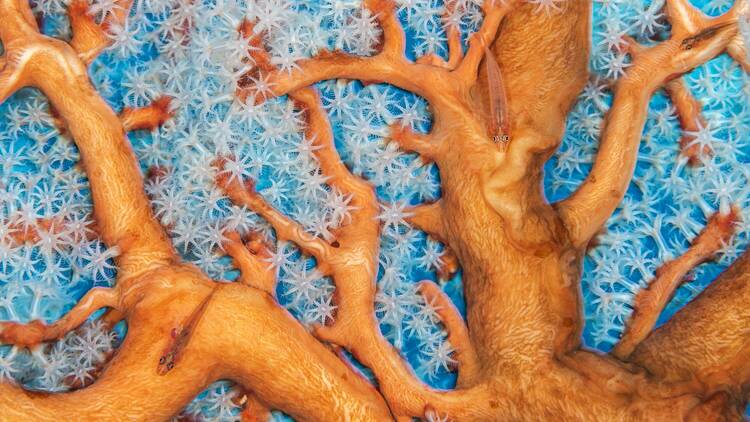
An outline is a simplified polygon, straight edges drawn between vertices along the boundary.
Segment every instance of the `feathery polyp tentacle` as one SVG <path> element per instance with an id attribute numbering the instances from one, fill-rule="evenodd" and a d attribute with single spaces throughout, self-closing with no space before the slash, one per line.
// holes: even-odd
<path id="1" fill-rule="evenodd" d="M 458 0 L 449 0 L 445 2 L 445 9 L 442 17 L 444 29 L 447 37 L 448 51 L 448 59 L 447 61 L 435 53 L 429 53 L 422 56 L 417 59 L 417 63 L 424 64 L 428 64 L 449 70 L 455 69 L 458 65 L 463 57 L 463 48 L 461 38 L 460 23 L 456 21 L 456 17 L 459 16 L 456 12 L 456 7 L 458 4 Z"/>
<path id="2" fill-rule="evenodd" d="M 98 287 L 92 289 L 84 295 L 66 315 L 54 323 L 48 325 L 38 321 L 33 321 L 27 324 L 12 322 L 0 322 L 0 344 L 11 344 L 22 347 L 30 347 L 35 346 L 42 342 L 59 339 L 72 330 L 83 324 L 90 315 L 99 309 L 106 307 L 116 308 L 118 303 L 118 295 L 115 289 Z"/>
<path id="3" fill-rule="evenodd" d="M 746 72 L 750 73 L 750 45 L 747 43 L 750 43 L 750 6 L 746 6 L 743 10 L 738 7 L 738 18 L 740 27 L 740 31 L 730 43 L 727 48 L 727 52 Z"/>

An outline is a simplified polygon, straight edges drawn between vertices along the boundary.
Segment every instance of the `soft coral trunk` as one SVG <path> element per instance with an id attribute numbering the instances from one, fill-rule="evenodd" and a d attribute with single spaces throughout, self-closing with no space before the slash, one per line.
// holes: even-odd
<path id="1" fill-rule="evenodd" d="M 125 141 L 123 124 L 90 87 L 84 64 L 89 54 L 38 34 L 25 1 L 0 0 L 0 35 L 7 51 L 0 77 L 0 99 L 24 85 L 36 85 L 49 96 L 78 144 L 92 187 L 97 223 L 107 245 L 121 248 L 119 280 L 108 302 L 130 326 L 128 338 L 97 382 L 87 388 L 67 394 L 39 395 L 0 383 L 0 401 L 5 419 L 119 419 L 151 420 L 168 418 L 209 382 L 222 377 L 238 381 L 258 402 L 302 420 L 382 420 L 415 417 L 485 420 L 557 419 L 566 420 L 706 420 L 735 415 L 747 398 L 749 314 L 741 311 L 747 298 L 746 256 L 703 294 L 638 347 L 629 362 L 581 350 L 580 260 L 589 241 L 620 201 L 631 178 L 648 98 L 670 75 L 683 73 L 735 45 L 737 10 L 747 12 L 747 0 L 716 21 L 701 17 L 686 0 L 666 0 L 674 36 L 651 49 L 634 49 L 634 64 L 618 86 L 593 171 L 573 197 L 551 206 L 541 193 L 542 166 L 560 143 L 566 115 L 587 78 L 591 2 L 572 0 L 559 4 L 561 13 L 533 14 L 534 3 L 485 1 L 485 22 L 462 59 L 454 50 L 447 64 L 434 58 L 415 63 L 404 58 L 405 39 L 391 1 L 365 0 L 384 31 L 383 52 L 369 59 L 333 53 L 302 61 L 294 72 L 276 72 L 268 60 L 256 63 L 274 84 L 275 95 L 288 94 L 308 111 L 308 129 L 317 139 L 316 157 L 333 187 L 353 194 L 358 209 L 330 243 L 309 234 L 245 186 L 217 180 L 235 201 L 254 209 L 273 225 L 279 238 L 291 240 L 317 259 L 320 270 L 335 280 L 340 308 L 333 325 L 316 329 L 320 338 L 349 348 L 370 366 L 378 379 L 379 392 L 303 329 L 269 294 L 275 282 L 269 270 L 263 270 L 263 281 L 252 282 L 247 272 L 234 286 L 214 283 L 192 266 L 181 264 L 149 208 L 134 156 Z M 373 309 L 378 253 L 377 199 L 371 186 L 348 171 L 335 152 L 332 133 L 311 82 L 341 77 L 386 81 L 424 96 L 431 104 L 436 118 L 430 135 L 398 134 L 396 141 L 436 162 L 442 177 L 443 196 L 438 203 L 419 208 L 412 221 L 451 247 L 463 267 L 470 340 L 461 341 L 462 378 L 457 390 L 445 393 L 422 386 L 378 331 Z M 261 271 L 257 247 L 233 253 L 244 271 Z M 176 366 L 160 375 L 156 367 L 165 350 L 177 350 Z M 170 332 L 187 325 L 191 337 L 177 349 L 171 347 Z M 486 115 L 504 105 L 503 129 L 510 139 L 496 143 L 497 117 Z M 491 77 L 476 71 L 488 50 L 498 65 Z M 39 324 L 15 325 L 5 334 L 27 340 L 20 331 L 39 332 Z M 698 35 L 700 39 L 687 51 L 679 46 Z M 240 86 L 239 98 L 252 94 L 252 87 Z M 458 325 L 461 319 L 449 314 L 445 324 Z M 460 341 L 467 331 L 458 326 L 454 337 Z M 202 317 L 191 320 L 199 307 Z"/>

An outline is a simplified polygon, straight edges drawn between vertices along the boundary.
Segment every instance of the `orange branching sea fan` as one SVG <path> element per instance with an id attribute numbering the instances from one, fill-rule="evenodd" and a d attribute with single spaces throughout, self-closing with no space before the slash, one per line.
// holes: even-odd
<path id="1" fill-rule="evenodd" d="M 750 236 L 750 0 L 0 0 L 0 421 L 254 421 L 269 420 L 352 421 L 699 421 L 742 420 L 750 394 L 750 256 L 744 252 Z"/>

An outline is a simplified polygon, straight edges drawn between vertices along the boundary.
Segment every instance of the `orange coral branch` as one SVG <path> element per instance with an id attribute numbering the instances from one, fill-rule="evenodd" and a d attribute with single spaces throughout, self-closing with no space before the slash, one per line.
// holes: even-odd
<path id="1" fill-rule="evenodd" d="M 278 96 L 290 93 L 320 81 L 330 79 L 356 79 L 369 82 L 386 82 L 415 93 L 428 99 L 438 99 L 428 85 L 443 84 L 448 88 L 448 82 L 449 78 L 444 70 L 432 66 L 419 64 L 408 64 L 405 59 L 395 59 L 391 56 L 381 54 L 371 57 L 362 57 L 352 56 L 339 52 L 321 53 L 315 58 L 303 60 L 297 63 L 299 68 L 289 72 L 275 71 L 269 75 L 268 81 L 271 85 L 273 93 Z"/>
<path id="2" fill-rule="evenodd" d="M 372 387 L 351 373 L 337 357 L 316 341 L 266 294 L 240 285 L 218 286 L 191 266 L 176 264 L 177 258 L 165 234 L 152 215 L 135 157 L 127 142 L 120 120 L 96 93 L 88 80 L 85 65 L 68 44 L 40 35 L 28 20 L 29 6 L 19 0 L 0 0 L 0 37 L 8 53 L 0 88 L 3 99 L 19 86 L 31 85 L 41 89 L 60 113 L 78 146 L 91 186 L 97 226 L 106 243 L 121 249 L 117 288 L 109 292 L 95 289 L 63 319 L 48 327 L 38 323 L 23 325 L 3 323 L 2 335 L 6 340 L 27 346 L 56 336 L 81 322 L 94 308 L 116 304 L 119 310 L 110 313 L 113 322 L 125 317 L 129 330 L 123 346 L 94 385 L 72 393 L 48 395 L 30 393 L 7 383 L 0 384 L 0 405 L 4 417 L 13 420 L 35 419 L 98 420 L 167 420 L 213 380 L 229 377 L 258 392 L 259 399 L 296 417 L 327 421 L 337 417 L 362 420 L 388 420 L 391 414 L 382 399 Z M 170 343 L 170 330 L 185 321 L 213 289 L 219 290 L 201 310 L 200 324 L 190 324 L 190 342 L 179 347 L 180 364 L 163 376 L 158 375 L 160 355 Z M 284 377 L 269 377 L 263 374 L 282 369 Z M 250 307 L 237 315 L 235 310 Z M 153 391 L 168 391 L 154 396 Z"/>
<path id="3" fill-rule="evenodd" d="M 479 65 L 485 54 L 486 49 L 496 37 L 500 24 L 505 16 L 515 8 L 517 0 L 485 0 L 482 7 L 485 13 L 484 20 L 479 30 L 471 36 L 467 53 L 456 70 L 458 79 L 464 81 L 468 86 L 472 86 L 476 81 Z"/>
<path id="4" fill-rule="evenodd" d="M 288 94 L 322 80 L 343 78 L 348 79 L 357 79 L 369 82 L 387 82 L 422 95 L 429 95 L 429 89 L 426 82 L 429 78 L 434 78 L 431 83 L 445 83 L 448 88 L 447 71 L 432 66 L 409 63 L 404 56 L 404 46 L 403 31 L 395 15 L 394 4 L 389 0 L 369 0 L 364 4 L 377 18 L 383 31 L 383 44 L 380 53 L 372 57 L 359 57 L 340 52 L 324 52 L 313 58 L 299 61 L 295 69 L 290 72 L 275 70 L 268 55 L 262 47 L 262 40 L 253 31 L 253 24 L 245 20 L 240 28 L 241 34 L 248 39 L 251 46 L 251 53 L 255 60 L 255 65 L 263 72 L 268 72 L 266 83 L 276 96 Z M 241 99 L 257 94 L 253 92 L 254 88 L 240 85 L 238 89 L 238 95 Z"/>
<path id="5" fill-rule="evenodd" d="M 379 236 L 377 199 L 373 187 L 350 173 L 340 160 L 333 144 L 333 135 L 326 115 L 314 90 L 306 89 L 294 93 L 293 98 L 305 106 L 308 113 L 308 137 L 313 138 L 319 147 L 314 153 L 332 186 L 352 195 L 352 204 L 355 209 L 350 223 L 337 231 L 338 247 L 328 261 L 336 289 L 336 297 L 339 298 L 336 319 L 332 326 L 321 326 L 316 329 L 316 335 L 325 340 L 343 346 L 352 352 L 357 359 L 373 370 L 378 380 L 380 389 L 397 416 L 423 416 L 428 404 L 459 418 L 482 410 L 470 408 L 467 404 L 471 396 L 483 394 L 481 389 L 450 392 L 438 392 L 430 389 L 416 379 L 397 352 L 381 335 L 374 315 L 375 279 L 377 265 Z"/>
<path id="6" fill-rule="evenodd" d="M 247 207 L 260 215 L 271 224 L 275 231 L 278 239 L 292 241 L 300 247 L 304 252 L 313 256 L 318 260 L 319 268 L 324 275 L 330 271 L 325 268 L 325 264 L 332 253 L 332 247 L 324 240 L 307 233 L 301 225 L 285 216 L 264 200 L 260 194 L 255 191 L 252 182 L 246 182 L 244 186 L 239 180 L 231 180 L 225 172 L 220 171 L 216 182 L 226 193 L 233 202 Z"/>
<path id="7" fill-rule="evenodd" d="M 734 209 L 728 215 L 717 213 L 712 216 L 703 230 L 693 241 L 688 250 L 680 257 L 665 263 L 656 272 L 656 278 L 652 280 L 647 288 L 638 292 L 634 302 L 634 312 L 627 324 L 622 337 L 611 353 L 621 359 L 626 359 L 633 351 L 648 335 L 654 326 L 660 314 L 672 297 L 677 288 L 684 282 L 684 277 L 690 270 L 714 256 L 717 251 L 726 244 L 733 233 L 738 210 Z"/>
<path id="8" fill-rule="evenodd" d="M 496 6 L 494 1 L 490 0 L 486 3 L 487 16 L 481 29 L 475 34 L 469 52 L 455 72 L 450 72 L 442 66 L 410 62 L 404 56 L 404 39 L 403 31 L 395 14 L 394 4 L 388 0 L 368 0 L 364 5 L 377 17 L 383 31 L 383 44 L 380 53 L 371 57 L 361 57 L 349 55 L 339 51 L 322 53 L 313 58 L 299 61 L 293 71 L 283 71 L 271 69 L 264 65 L 269 62 L 267 58 L 256 61 L 260 69 L 269 73 L 263 83 L 277 96 L 288 94 L 322 80 L 331 79 L 356 79 L 367 82 L 386 82 L 420 95 L 435 105 L 445 102 L 445 96 L 472 85 L 476 75 L 476 70 L 483 53 L 482 47 L 493 38 L 504 15 L 511 10 L 513 1 Z M 253 87 L 239 86 L 238 96 L 243 99 L 254 94 Z M 247 30 L 249 24 L 243 24 L 240 30 L 247 38 L 251 32 Z M 256 46 L 261 42 L 255 37 L 251 37 L 251 45 Z M 267 56 L 263 50 L 251 53 L 255 56 Z M 457 58 L 456 48 L 452 48 L 453 61 Z M 454 45 L 457 40 L 453 37 Z"/>
<path id="9" fill-rule="evenodd" d="M 453 21 L 458 3 L 458 0 L 450 0 L 445 2 L 445 9 L 442 17 L 447 38 L 448 50 L 448 61 L 443 59 L 435 53 L 430 53 L 418 58 L 416 62 L 422 64 L 427 64 L 440 67 L 449 70 L 455 69 L 463 57 L 463 48 L 461 44 L 461 36 L 459 24 L 458 22 Z"/>
<path id="10" fill-rule="evenodd" d="M 261 238 L 259 234 L 251 234 L 249 241 L 244 244 L 236 232 L 231 232 L 226 234 L 227 240 L 223 245 L 228 255 L 231 256 L 235 266 L 240 270 L 239 282 L 248 286 L 256 288 L 266 292 L 275 298 L 277 277 L 276 269 L 272 268 L 269 262 L 271 255 L 270 246 Z"/>
<path id="11" fill-rule="evenodd" d="M 747 345 L 750 340 L 750 334 L 747 329 L 750 319 L 750 310 L 745 305 L 750 298 L 750 254 L 746 252 L 714 281 L 696 298 L 679 311 L 667 322 L 652 332 L 635 350 L 630 357 L 631 361 L 643 366 L 656 376 L 667 382 L 696 379 L 703 383 L 705 391 L 710 392 L 718 388 L 732 390 L 746 388 L 749 378 L 741 374 L 747 374 Z"/>
<path id="12" fill-rule="evenodd" d="M 64 119 L 79 148 L 83 165 L 89 174 L 98 231 L 107 245 L 119 247 L 121 252 L 117 260 L 122 275 L 143 271 L 156 262 L 172 262 L 176 255 L 164 231 L 154 218 L 143 188 L 142 176 L 135 164 L 135 158 L 126 139 L 119 119 L 98 95 L 88 81 L 86 68 L 68 45 L 40 34 L 23 17 L 23 11 L 29 6 L 14 0 L 4 0 L 0 5 L 3 17 L 0 35 L 8 52 L 7 70 L 11 70 L 18 76 L 7 80 L 0 77 L 0 99 L 4 98 L 4 89 L 30 85 L 41 89 Z M 74 89 L 69 89 L 68 84 L 73 80 L 81 82 Z"/>
<path id="13" fill-rule="evenodd" d="M 445 63 L 448 69 L 454 69 L 459 64 L 463 57 L 463 48 L 461 44 L 461 36 L 459 23 L 450 21 L 450 19 L 456 12 L 456 7 L 458 4 L 458 0 L 449 0 L 446 4 L 443 17 L 448 46 L 448 61 Z"/>
<path id="14" fill-rule="evenodd" d="M 395 142 L 403 150 L 407 152 L 413 152 L 419 154 L 424 162 L 427 163 L 434 161 L 435 157 L 443 152 L 443 143 L 431 138 L 427 135 L 416 133 L 409 128 L 397 123 L 389 126 L 390 136 L 385 140 Z"/>
<path id="15" fill-rule="evenodd" d="M 272 407 L 281 409 L 296 418 L 317 421 L 327 421 L 342 417 L 354 420 L 387 420 L 391 417 L 388 408 L 372 387 L 357 377 L 353 377 L 347 367 L 332 353 L 313 339 L 294 318 L 275 304 L 265 293 L 239 285 L 222 285 L 214 296 L 181 359 L 181 363 L 165 376 L 159 376 L 156 371 L 161 352 L 167 345 L 170 329 L 180 321 L 184 320 L 215 284 L 193 269 L 173 267 L 153 275 L 172 284 L 166 289 L 153 282 L 147 290 L 146 300 L 130 311 L 128 334 L 122 346 L 101 376 L 92 386 L 74 392 L 53 394 L 31 393 L 7 383 L 0 384 L 0 407 L 8 420 L 28 420 L 28 414 L 39 420 L 168 420 L 212 381 L 219 379 L 233 379 L 255 392 L 260 400 Z"/>
<path id="16" fill-rule="evenodd" d="M 22 347 L 32 347 L 46 341 L 59 339 L 70 331 L 84 323 L 91 314 L 104 307 L 118 307 L 118 294 L 114 289 L 106 288 L 93 288 L 85 294 L 65 316 L 51 325 L 47 325 L 40 321 L 33 321 L 27 324 L 22 324 L 14 322 L 0 322 L 0 343 L 11 344 Z"/>
<path id="17" fill-rule="evenodd" d="M 696 132 L 702 128 L 706 128 L 707 122 L 701 113 L 702 107 L 701 103 L 692 94 L 682 78 L 669 81 L 665 86 L 666 91 L 675 106 L 683 134 L 680 140 L 681 154 L 687 158 L 689 163 L 693 165 L 698 164 L 701 157 L 706 157 L 714 152 L 707 146 L 701 147 L 692 143 L 695 137 L 684 132 Z"/>
<path id="18" fill-rule="evenodd" d="M 439 392 L 431 390 L 416 379 L 394 348 L 382 337 L 374 314 L 375 280 L 377 267 L 379 232 L 377 199 L 373 187 L 352 174 L 341 161 L 333 145 L 333 133 L 317 93 L 309 88 L 293 92 L 292 97 L 306 111 L 308 123 L 306 134 L 316 147 L 314 153 L 330 185 L 352 196 L 351 204 L 357 211 L 352 213 L 350 224 L 337 229 L 336 248 L 326 244 L 326 255 L 319 254 L 318 262 L 333 279 L 336 287 L 337 307 L 336 321 L 330 326 L 317 327 L 315 331 L 318 337 L 348 349 L 363 363 L 372 369 L 378 379 L 379 387 L 397 416 L 422 416 L 429 404 L 458 417 L 483 411 L 467 405 L 468 397 L 486 394 L 485 390 L 479 388 L 458 392 Z M 258 199 L 242 203 L 264 216 L 269 216 L 268 221 L 278 231 L 286 231 L 289 226 L 297 224 L 285 218 L 278 218 L 278 211 L 266 208 L 268 204 Z M 308 235 L 301 231 L 292 239 L 305 250 Z M 235 193 L 229 193 L 233 199 L 243 199 Z M 220 181 L 225 189 L 232 186 Z"/>
<path id="19" fill-rule="evenodd" d="M 704 20 L 684 1 L 670 1 L 668 12 L 676 27 L 674 37 L 653 48 L 634 49 L 634 64 L 618 86 L 595 168 L 579 192 L 554 210 L 540 192 L 542 164 L 559 142 L 564 115 L 585 70 L 590 2 L 564 2 L 559 14 L 530 18 L 531 3 L 522 6 L 500 27 L 511 3 L 485 2 L 485 22 L 456 71 L 407 61 L 403 54 L 403 34 L 390 1 L 367 0 L 365 6 L 378 19 L 384 34 L 379 55 L 361 58 L 331 52 L 303 62 L 292 72 L 277 72 L 265 51 L 254 52 L 254 69 L 240 79 L 238 96 L 253 92 L 248 82 L 262 80 L 270 94 L 288 94 L 307 115 L 306 134 L 330 186 L 351 197 L 352 215 L 330 244 L 314 237 L 266 203 L 260 195 L 222 171 L 216 179 L 233 200 L 259 212 L 282 237 L 298 243 L 334 281 L 337 312 L 333 325 L 316 328 L 317 336 L 348 349 L 375 373 L 381 395 L 326 347 L 317 341 L 267 294 L 246 284 L 270 291 L 270 271 L 263 282 L 250 280 L 264 246 L 252 238 L 246 245 L 233 234 L 226 246 L 242 273 L 241 283 L 217 285 L 191 266 L 176 264 L 177 257 L 149 209 L 136 161 L 125 139 L 123 124 L 86 82 L 86 65 L 67 44 L 38 35 L 28 6 L 17 0 L 0 0 L 0 36 L 8 52 L 0 76 L 0 99 L 26 84 L 41 88 L 70 128 L 91 180 L 97 221 L 107 244 L 121 248 L 118 310 L 110 313 L 112 321 L 125 317 L 130 331 L 120 351 L 94 385 L 71 394 L 39 396 L 0 383 L 0 405 L 8 419 L 49 418 L 99 420 L 168 419 L 209 382 L 229 377 L 256 395 L 259 402 L 307 420 L 404 420 L 409 416 L 466 420 L 515 420 L 550 416 L 580 420 L 654 419 L 717 416 L 738 401 L 721 392 L 708 396 L 724 381 L 730 391 L 745 381 L 724 376 L 733 369 L 745 378 L 748 315 L 739 299 L 748 301 L 745 258 L 736 272 L 688 306 L 689 311 L 655 332 L 639 345 L 632 358 L 662 378 L 653 382 L 635 367 L 580 350 L 580 309 L 578 283 L 583 246 L 615 206 L 629 182 L 648 96 L 661 84 L 726 49 L 736 37 L 737 8 L 718 20 Z M 311 82 L 336 77 L 390 82 L 426 97 L 436 117 L 430 137 L 456 149 L 456 154 L 437 154 L 444 189 L 438 213 L 415 216 L 426 226 L 432 225 L 454 249 L 464 266 L 468 332 L 439 290 L 422 287 L 443 305 L 442 320 L 464 356 L 474 346 L 476 365 L 464 364 L 461 389 L 444 393 L 422 384 L 379 330 L 374 310 L 380 229 L 378 203 L 373 187 L 350 173 L 335 151 L 332 129 Z M 493 144 L 478 104 L 498 84 L 475 77 L 490 42 L 508 90 L 509 125 L 515 140 L 505 149 Z M 27 343 L 40 337 L 38 325 L 11 328 L 7 333 Z M 179 355 L 179 365 L 165 371 L 160 360 L 165 350 Z M 247 21 L 239 28 L 252 47 L 262 44 Z M 700 338 L 684 331 L 696 327 L 711 344 L 695 346 Z M 673 376 L 684 371 L 704 378 L 698 383 Z M 532 47 L 544 53 L 530 64 L 527 55 Z M 679 346 L 672 350 L 654 349 L 664 344 Z M 733 313 L 718 306 L 734 305 Z M 539 28 L 526 25 L 532 18 Z"/>
<path id="20" fill-rule="evenodd" d="M 70 4 L 68 10 L 68 14 L 71 24 L 73 35 L 70 45 L 77 51 L 82 61 L 87 65 L 94 61 L 112 42 L 112 40 L 106 31 L 113 25 L 124 25 L 130 10 L 132 4 L 132 0 L 118 0 L 115 2 L 117 7 L 106 17 L 102 23 L 97 23 L 94 17 L 89 12 L 89 4 L 88 0 L 73 0 Z"/>
<path id="21" fill-rule="evenodd" d="M 441 208 L 442 204 L 440 200 L 433 203 L 421 205 L 409 208 L 406 211 L 407 217 L 404 219 L 409 223 L 415 225 L 416 227 L 432 236 L 439 241 L 445 243 L 447 237 L 443 225 Z"/>
<path id="22" fill-rule="evenodd" d="M 153 130 L 160 126 L 174 116 L 170 110 L 171 98 L 162 96 L 147 106 L 137 108 L 125 107 L 120 114 L 120 119 L 126 132 L 137 130 Z"/>
<path id="23" fill-rule="evenodd" d="M 88 0 L 73 0 L 68 7 L 68 14 L 73 34 L 70 44 L 78 52 L 80 57 L 86 64 L 90 64 L 107 45 L 109 45 L 110 39 L 98 23 L 96 23 L 94 17 L 88 12 L 89 8 L 89 4 Z"/>
<path id="24" fill-rule="evenodd" d="M 480 370 L 478 359 L 470 338 L 468 330 L 460 313 L 450 299 L 440 288 L 436 283 L 426 280 L 419 283 L 418 290 L 424 297 L 426 302 L 431 305 L 437 314 L 438 314 L 448 333 L 448 340 L 455 348 L 455 358 L 458 362 L 459 368 L 459 378 L 458 387 L 469 384 L 477 377 Z"/>
<path id="25" fill-rule="evenodd" d="M 672 38 L 650 48 L 639 47 L 631 50 L 633 61 L 626 75 L 617 83 L 613 104 L 607 116 L 600 146 L 594 165 L 588 177 L 571 197 L 557 204 L 558 209 L 576 245 L 585 245 L 600 228 L 622 199 L 629 184 L 635 167 L 639 142 L 647 114 L 647 103 L 652 94 L 659 86 L 722 53 L 738 33 L 737 16 L 744 2 L 737 2 L 729 12 L 717 18 L 708 18 L 685 0 L 668 1 L 668 15 L 673 26 Z"/>

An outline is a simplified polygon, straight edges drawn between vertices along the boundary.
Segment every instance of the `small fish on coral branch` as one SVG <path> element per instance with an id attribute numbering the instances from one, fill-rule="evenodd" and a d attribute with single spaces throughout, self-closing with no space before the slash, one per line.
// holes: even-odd
<path id="1" fill-rule="evenodd" d="M 249 109 L 274 97 L 289 96 L 289 118 L 305 129 L 305 143 L 327 185 L 349 199 L 348 217 L 331 233 L 316 236 L 257 192 L 250 176 L 229 169 L 230 157 L 217 154 L 204 171 L 231 202 L 252 211 L 272 227 L 279 242 L 291 242 L 316 261 L 317 271 L 333 280 L 334 302 L 330 315 L 310 332 L 279 304 L 275 296 L 276 270 L 265 233 L 230 233 L 217 239 L 242 273 L 239 282 L 220 284 L 180 258 L 165 230 L 154 216 L 126 130 L 155 127 L 171 118 L 169 100 L 161 99 L 142 109 L 126 109 L 119 117 L 92 86 L 87 67 L 117 34 L 126 34 L 128 1 L 119 1 L 100 23 L 84 2 L 74 1 L 69 6 L 73 36 L 70 43 L 42 35 L 27 0 L 0 0 L 0 36 L 4 49 L 0 70 L 0 102 L 27 85 L 37 88 L 48 98 L 76 146 L 92 192 L 96 230 L 108 247 L 116 248 L 117 280 L 114 287 L 93 289 L 56 323 L 0 321 L 0 342 L 33 349 L 78 327 L 95 311 L 107 307 L 109 321 L 126 320 L 128 336 L 94 382 L 73 392 L 37 395 L 9 382 L 0 382 L 0 417 L 4 420 L 169 420 L 211 382 L 226 378 L 238 384 L 237 400 L 228 402 L 266 416 L 269 409 L 280 410 L 299 420 L 321 421 L 454 420 L 737 420 L 747 402 L 750 383 L 750 255 L 745 254 L 672 319 L 653 331 L 655 319 L 688 270 L 709 258 L 732 233 L 738 220 L 731 206 L 712 217 L 684 256 L 668 262 L 637 301 L 628 332 L 613 354 L 597 354 L 582 348 L 581 262 L 589 244 L 621 202 L 633 177 L 650 99 L 659 88 L 726 51 L 747 70 L 747 0 L 741 0 L 719 17 L 706 17 L 687 0 L 665 0 L 664 15 L 671 25 L 671 36 L 648 46 L 629 45 L 630 62 L 616 83 L 593 167 L 581 186 L 568 198 L 550 205 L 541 190 L 544 161 L 559 147 L 567 114 L 588 79 L 591 0 L 487 0 L 482 4 L 483 22 L 463 53 L 457 33 L 448 27 L 448 61 L 434 55 L 414 62 L 406 56 L 407 43 L 394 1 L 365 0 L 355 19 L 377 43 L 348 47 L 371 56 L 321 50 L 309 59 L 275 62 L 267 52 L 265 28 L 248 19 L 238 23 L 236 97 Z M 437 284 L 426 281 L 416 289 L 444 325 L 450 340 L 445 366 L 459 371 L 456 390 L 435 390 L 420 380 L 384 336 L 375 316 L 376 282 L 382 224 L 379 200 L 372 184 L 343 164 L 334 142 L 334 131 L 314 83 L 334 79 L 385 82 L 423 97 L 430 105 L 435 121 L 428 134 L 413 134 L 408 127 L 391 126 L 390 140 L 438 166 L 443 196 L 435 202 L 397 212 L 449 248 L 453 266 L 462 270 L 467 309 L 465 321 Z M 346 360 L 343 349 L 371 370 L 378 383 L 372 385 Z M 190 21 L 174 21 L 174 37 L 186 36 Z M 494 141 L 496 136 L 510 137 L 500 148 Z"/>

